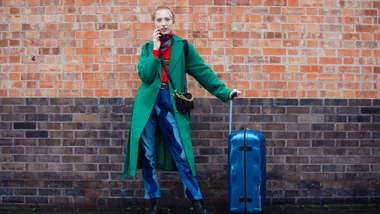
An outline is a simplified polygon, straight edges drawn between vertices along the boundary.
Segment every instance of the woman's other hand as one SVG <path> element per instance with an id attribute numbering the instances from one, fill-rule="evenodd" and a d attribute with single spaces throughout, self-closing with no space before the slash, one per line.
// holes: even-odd
<path id="1" fill-rule="evenodd" d="M 233 89 L 229 96 L 229 99 L 240 96 L 241 94 L 241 92 L 239 90 L 235 89 Z M 231 96 L 234 95 L 234 97 Z"/>

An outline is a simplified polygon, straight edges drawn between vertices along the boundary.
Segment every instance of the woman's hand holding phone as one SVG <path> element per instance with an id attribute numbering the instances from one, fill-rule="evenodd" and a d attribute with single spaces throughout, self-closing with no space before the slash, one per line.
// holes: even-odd
<path id="1" fill-rule="evenodd" d="M 159 29 L 155 29 L 155 31 L 153 33 L 153 38 L 154 50 L 159 50 L 161 44 L 160 39 L 160 35 L 161 37 L 160 31 Z"/>

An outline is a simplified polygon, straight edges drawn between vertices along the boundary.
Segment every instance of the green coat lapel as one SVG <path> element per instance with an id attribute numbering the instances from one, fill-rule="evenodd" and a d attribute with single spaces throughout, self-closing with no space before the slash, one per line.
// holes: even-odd
<path id="1" fill-rule="evenodd" d="M 184 45 L 183 44 L 182 39 L 177 36 L 174 36 L 173 39 L 172 48 L 170 56 L 170 62 L 169 73 L 172 73 L 173 70 L 176 70 L 174 68 L 177 63 L 179 60 L 181 56 L 181 54 L 183 50 Z"/>
<path id="2" fill-rule="evenodd" d="M 147 46 L 148 50 L 147 48 L 148 55 L 151 55 L 154 47 L 153 41 L 151 41 L 148 43 L 148 48 Z M 162 71 L 161 61 L 159 64 L 159 67 L 157 68 L 160 79 L 162 79 L 162 74 L 161 69 Z M 145 48 L 145 44 L 143 47 Z"/>

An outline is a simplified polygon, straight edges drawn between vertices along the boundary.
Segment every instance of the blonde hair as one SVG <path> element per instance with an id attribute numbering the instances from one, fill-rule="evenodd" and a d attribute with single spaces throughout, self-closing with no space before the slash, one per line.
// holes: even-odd
<path id="1" fill-rule="evenodd" d="M 154 20 L 155 18 L 156 12 L 159 10 L 163 10 L 164 9 L 169 10 L 169 11 L 171 14 L 173 21 L 174 24 L 175 22 L 175 16 L 171 9 L 167 6 L 158 6 L 156 9 L 154 14 L 153 15 Z"/>

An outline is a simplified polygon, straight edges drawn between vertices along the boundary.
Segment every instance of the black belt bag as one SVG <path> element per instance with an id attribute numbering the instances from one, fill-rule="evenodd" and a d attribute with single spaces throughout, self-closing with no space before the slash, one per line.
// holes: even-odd
<path id="1" fill-rule="evenodd" d="M 169 81 L 171 84 L 173 88 L 174 92 L 176 106 L 178 111 L 182 113 L 184 113 L 188 112 L 194 108 L 194 106 L 193 97 L 191 93 L 187 92 L 187 86 L 186 88 L 187 83 L 186 78 L 186 72 L 184 72 L 184 81 L 185 89 L 183 93 L 179 94 L 176 89 L 172 80 L 169 73 L 169 69 L 167 67 L 161 54 L 160 55 L 161 63 L 165 70 L 167 74 Z"/>

